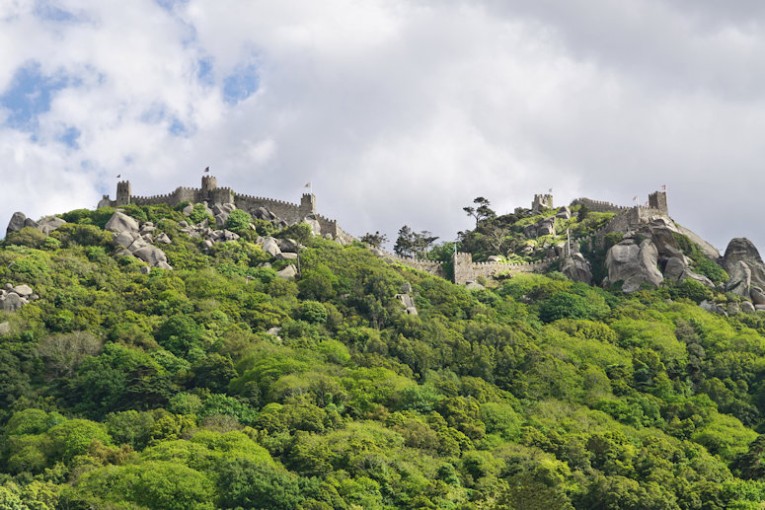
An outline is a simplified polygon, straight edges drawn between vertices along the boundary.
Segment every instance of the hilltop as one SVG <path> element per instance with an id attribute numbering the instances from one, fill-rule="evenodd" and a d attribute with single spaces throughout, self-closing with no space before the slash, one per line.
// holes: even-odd
<path id="1" fill-rule="evenodd" d="M 545 195 L 508 215 L 496 215 L 484 201 L 474 229 L 460 234 L 461 246 L 441 245 L 422 253 L 422 259 L 390 256 L 348 236 L 331 235 L 314 209 L 293 217 L 209 182 L 201 188 L 177 192 L 145 202 L 127 192 L 93 210 L 80 209 L 33 221 L 17 214 L 0 249 L 0 431 L 0 507 L 18 509 L 424 509 L 757 509 L 765 499 L 762 432 L 765 425 L 765 315 L 757 311 L 763 264 L 751 243 L 736 239 L 721 257 L 670 218 L 665 195 L 653 194 L 648 207 L 622 208 L 584 199 L 557 209 Z"/>

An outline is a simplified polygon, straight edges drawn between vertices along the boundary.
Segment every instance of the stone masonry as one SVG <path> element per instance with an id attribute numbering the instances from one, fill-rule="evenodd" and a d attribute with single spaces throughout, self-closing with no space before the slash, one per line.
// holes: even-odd
<path id="1" fill-rule="evenodd" d="M 306 218 L 315 219 L 320 225 L 322 234 L 329 235 L 334 239 L 346 242 L 351 242 L 354 238 L 338 226 L 336 220 L 327 218 L 316 212 L 316 196 L 308 193 L 302 195 L 300 203 L 296 204 L 274 199 L 241 194 L 228 187 L 219 187 L 216 177 L 206 175 L 202 177 L 201 188 L 178 187 L 171 193 L 163 195 L 147 196 L 133 196 L 131 192 L 131 186 L 129 181 L 120 181 L 117 185 L 117 194 L 115 200 L 111 200 L 109 195 L 104 195 L 97 207 L 117 207 L 130 204 L 145 205 L 167 204 L 174 207 L 184 202 L 192 203 L 225 204 L 234 204 L 238 209 L 253 212 L 262 206 L 289 224 L 297 223 Z"/>

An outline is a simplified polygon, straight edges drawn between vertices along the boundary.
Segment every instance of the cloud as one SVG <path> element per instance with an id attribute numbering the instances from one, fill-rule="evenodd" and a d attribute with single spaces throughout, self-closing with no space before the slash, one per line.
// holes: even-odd
<path id="1" fill-rule="evenodd" d="M 246 193 L 297 201 L 306 180 L 313 183 L 320 210 L 357 235 L 381 229 L 392 238 L 403 223 L 450 239 L 471 223 L 461 210 L 476 196 L 486 196 L 500 212 L 529 204 L 534 193 L 554 188 L 558 204 L 583 195 L 627 204 L 666 183 L 674 217 L 722 247 L 732 235 L 747 235 L 765 248 L 765 238 L 755 223 L 765 150 L 757 138 L 764 124 L 765 37 L 759 3 L 733 5 L 685 0 L 608 2 L 604 0 L 534 1 L 385 0 L 181 1 L 12 0 L 0 3 L 0 148 L 6 167 L 6 185 L 0 192 L 7 209 L 0 214 L 2 225 L 17 208 L 32 216 L 94 206 L 103 192 L 113 193 L 115 174 L 129 177 L 137 194 L 167 193 L 179 185 L 197 185 L 202 169 L 209 165 L 221 183 Z"/>

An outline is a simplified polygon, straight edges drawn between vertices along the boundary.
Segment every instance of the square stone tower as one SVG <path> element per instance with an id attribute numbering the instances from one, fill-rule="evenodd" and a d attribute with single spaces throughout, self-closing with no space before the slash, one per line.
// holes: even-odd
<path id="1" fill-rule="evenodd" d="M 667 195 L 665 191 L 657 191 L 650 194 L 649 197 L 649 208 L 659 210 L 663 215 L 668 215 Z"/>

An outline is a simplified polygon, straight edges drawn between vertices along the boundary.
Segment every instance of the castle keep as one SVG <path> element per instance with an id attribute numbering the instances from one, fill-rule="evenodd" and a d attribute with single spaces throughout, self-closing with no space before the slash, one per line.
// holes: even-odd
<path id="1" fill-rule="evenodd" d="M 238 208 L 251 213 L 260 208 L 264 208 L 289 224 L 299 223 L 305 219 L 315 220 L 321 228 L 322 235 L 328 235 L 337 240 L 344 242 L 350 242 L 353 238 L 337 225 L 336 220 L 327 218 L 316 212 L 316 198 L 314 194 L 308 193 L 302 194 L 299 205 L 279 200 L 237 193 L 229 187 L 218 187 L 217 178 L 206 175 L 201 178 L 201 188 L 178 187 L 171 193 L 163 195 L 147 196 L 132 196 L 130 181 L 120 181 L 117 185 L 116 199 L 112 201 L 108 195 L 104 195 L 97 207 L 117 207 L 130 204 L 145 205 L 167 204 L 173 207 L 185 202 L 191 203 L 224 204 L 233 204 Z"/>

